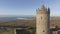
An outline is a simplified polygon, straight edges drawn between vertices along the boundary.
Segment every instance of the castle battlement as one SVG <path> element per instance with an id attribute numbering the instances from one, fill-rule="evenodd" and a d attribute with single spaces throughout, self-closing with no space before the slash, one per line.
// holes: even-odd
<path id="1" fill-rule="evenodd" d="M 41 8 L 36 9 L 36 14 L 49 14 L 50 13 L 50 9 L 45 7 L 46 6 L 42 5 Z"/>

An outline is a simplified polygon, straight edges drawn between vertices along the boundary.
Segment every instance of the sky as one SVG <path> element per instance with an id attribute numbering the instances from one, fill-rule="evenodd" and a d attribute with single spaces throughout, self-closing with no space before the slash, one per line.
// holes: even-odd
<path id="1" fill-rule="evenodd" d="M 44 3 L 44 5 L 48 8 L 49 6 L 50 10 L 50 15 L 53 16 L 60 16 L 60 3 L 59 5 L 60 1 L 60 0 L 42 0 L 44 1 L 40 0 L 0 0 L 0 16 L 5 15 L 36 15 L 36 9 L 41 7 L 42 3 Z"/>

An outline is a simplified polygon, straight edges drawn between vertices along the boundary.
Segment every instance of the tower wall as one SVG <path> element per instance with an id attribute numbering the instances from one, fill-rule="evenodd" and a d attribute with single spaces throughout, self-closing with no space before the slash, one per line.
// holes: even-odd
<path id="1" fill-rule="evenodd" d="M 37 9 L 36 12 L 36 34 L 47 34 L 48 32 L 49 27 L 48 29 L 49 26 L 48 24 L 49 18 L 49 13 L 47 9 L 46 11 L 46 9 L 43 5 L 42 7 L 44 8 L 40 9 Z"/>

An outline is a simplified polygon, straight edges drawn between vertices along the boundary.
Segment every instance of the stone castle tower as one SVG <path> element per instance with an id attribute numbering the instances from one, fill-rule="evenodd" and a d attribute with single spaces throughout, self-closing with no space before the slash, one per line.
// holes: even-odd
<path id="1" fill-rule="evenodd" d="M 48 34 L 49 33 L 49 29 L 50 17 L 50 9 L 48 7 L 48 9 L 44 7 L 46 6 L 42 5 L 41 8 L 36 9 L 36 34 Z"/>

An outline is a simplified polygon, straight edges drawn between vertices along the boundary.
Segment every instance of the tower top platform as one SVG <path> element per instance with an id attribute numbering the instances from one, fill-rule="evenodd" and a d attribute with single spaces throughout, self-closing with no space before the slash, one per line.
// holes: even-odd
<path id="1" fill-rule="evenodd" d="M 38 8 L 36 11 L 37 14 L 48 14 L 50 9 L 47 8 L 43 5 L 45 4 L 41 5 L 41 8 Z"/>

